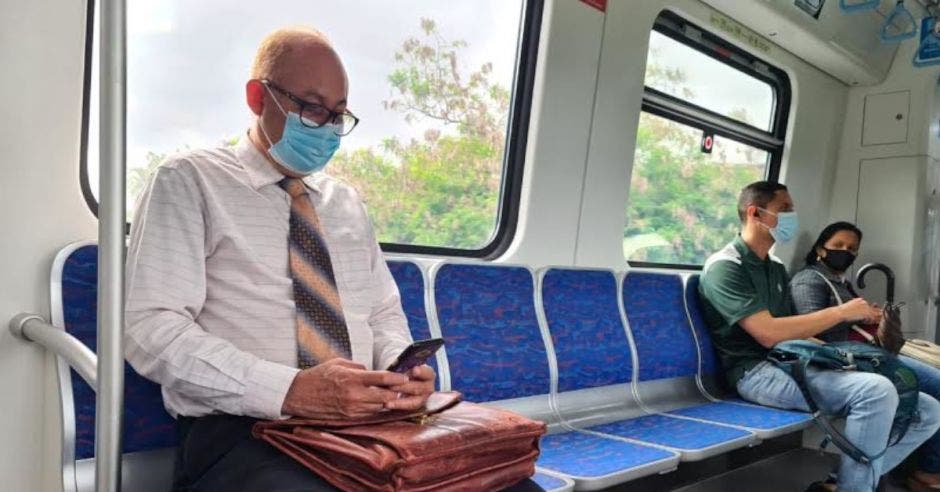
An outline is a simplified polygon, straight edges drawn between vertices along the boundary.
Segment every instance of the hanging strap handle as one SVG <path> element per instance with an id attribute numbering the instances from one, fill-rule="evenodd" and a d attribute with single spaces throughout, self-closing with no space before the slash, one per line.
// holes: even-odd
<path id="1" fill-rule="evenodd" d="M 923 19 L 921 23 L 921 39 L 918 48 L 915 52 L 911 63 L 916 67 L 921 68 L 940 64 L 940 34 L 937 30 L 937 18 L 928 16 Z"/>
<path id="2" fill-rule="evenodd" d="M 850 2 L 846 0 L 840 0 L 840 8 L 843 12 L 850 13 L 854 13 L 876 9 L 880 3 L 880 0 L 869 0 L 858 2 Z"/>
<path id="3" fill-rule="evenodd" d="M 880 37 L 883 42 L 888 43 L 893 43 L 900 42 L 915 37 L 917 33 L 917 22 L 910 11 L 904 5 L 904 0 L 898 0 L 895 7 L 882 24 L 880 31 Z M 889 29 L 893 26 L 897 26 L 896 22 L 906 23 L 909 27 L 896 34 L 892 34 Z"/>

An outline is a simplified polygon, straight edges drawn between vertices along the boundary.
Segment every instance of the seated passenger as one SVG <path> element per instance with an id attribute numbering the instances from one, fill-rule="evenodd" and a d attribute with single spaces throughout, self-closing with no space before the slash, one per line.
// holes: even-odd
<path id="1" fill-rule="evenodd" d="M 806 266 L 791 279 L 790 286 L 794 308 L 797 314 L 808 314 L 838 305 L 859 297 L 845 274 L 858 254 L 863 232 L 854 225 L 846 222 L 836 222 L 823 229 L 816 241 L 807 253 L 805 260 Z M 932 486 L 940 490 L 940 433 L 936 433 L 924 443 L 920 451 L 919 468 L 907 482 L 912 490 L 928 490 Z M 899 355 L 904 364 L 916 373 L 921 390 L 940 400 L 940 370 L 910 357 Z M 843 341 L 857 338 L 851 323 L 841 323 L 821 333 L 816 337 L 828 341 Z"/>
<path id="2" fill-rule="evenodd" d="M 323 419 L 370 416 L 384 409 L 419 409 L 434 390 L 435 373 L 425 365 L 405 375 L 383 371 L 411 341 L 399 295 L 358 194 L 347 185 L 320 172 L 357 121 L 347 110 L 347 76 L 340 58 L 323 35 L 311 29 L 287 29 L 274 32 L 261 43 L 246 84 L 246 103 L 255 118 L 236 146 L 188 152 L 170 159 L 156 171 L 136 208 L 127 256 L 126 357 L 138 372 L 162 385 L 165 408 L 177 419 L 180 438 L 174 481 L 175 490 L 212 491 L 292 491 L 333 490 L 323 480 L 265 442 L 251 438 L 250 430 L 256 419 L 276 419 L 293 416 Z"/>
<path id="3" fill-rule="evenodd" d="M 793 315 L 786 270 L 782 262 L 768 253 L 774 243 L 791 241 L 798 229 L 797 216 L 787 188 L 780 184 L 762 181 L 750 184 L 742 190 L 738 203 L 738 214 L 742 224 L 740 235 L 724 248 L 710 257 L 704 265 L 699 291 L 706 320 L 728 383 L 745 399 L 759 404 L 785 409 L 809 410 L 801 392 L 791 377 L 766 359 L 769 349 L 779 342 L 813 337 L 841 323 L 875 320 L 880 312 L 861 298 L 808 314 Z M 874 455 L 882 453 L 887 443 L 898 401 L 897 390 L 888 379 L 880 375 L 862 372 L 822 370 L 810 367 L 806 378 L 808 386 L 819 397 L 818 406 L 826 413 L 846 415 L 845 436 L 865 454 Z M 912 424 L 902 439 L 867 466 L 843 455 L 838 480 L 838 491 L 873 491 L 878 477 L 894 467 L 940 428 L 940 402 L 921 392 L 918 404 L 920 420 Z"/>

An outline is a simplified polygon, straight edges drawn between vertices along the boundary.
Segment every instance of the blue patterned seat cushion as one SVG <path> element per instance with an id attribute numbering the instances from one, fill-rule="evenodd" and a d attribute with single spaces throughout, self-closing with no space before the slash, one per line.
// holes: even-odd
<path id="1" fill-rule="evenodd" d="M 698 289 L 700 276 L 697 274 L 692 276 L 688 279 L 685 291 L 685 298 L 694 331 L 697 338 L 701 356 L 701 374 L 712 376 L 718 374 L 718 368 L 715 350 L 702 314 L 701 303 L 698 293 Z"/>
<path id="2" fill-rule="evenodd" d="M 678 275 L 642 272 L 638 273 L 631 272 L 624 278 L 622 292 L 624 308 L 637 351 L 639 372 L 638 381 L 645 381 L 697 375 L 698 370 L 698 351 L 689 326 L 684 307 L 682 279 Z"/>
<path id="3" fill-rule="evenodd" d="M 532 480 L 544 490 L 548 492 L 561 489 L 568 485 L 566 481 L 560 478 L 543 473 L 537 472 L 533 475 Z"/>
<path id="4" fill-rule="evenodd" d="M 125 404 L 123 442 L 123 453 L 173 447 L 178 443 L 174 420 L 165 412 L 159 386 L 143 378 L 125 363 Z M 62 296 L 65 330 L 96 351 L 97 321 L 97 246 L 83 246 L 74 251 L 65 262 L 62 274 Z M 75 407 L 76 433 L 76 459 L 94 458 L 95 392 L 73 370 L 72 377 L 73 400 Z"/>
<path id="5" fill-rule="evenodd" d="M 413 340 L 421 340 L 431 338 L 425 303 L 425 282 L 421 270 L 414 262 L 394 260 L 386 262 L 397 284 L 401 298 L 402 306 Z M 432 357 L 428 363 L 438 373 L 436 360 Z"/>
<path id="6" fill-rule="evenodd" d="M 526 268 L 493 265 L 446 264 L 440 267 L 434 279 L 434 293 L 438 319 L 446 345 L 452 388 L 462 392 L 467 400 L 480 402 L 547 394 L 550 390 L 548 362 L 535 311 L 533 279 L 531 274 Z"/>
<path id="7" fill-rule="evenodd" d="M 536 465 L 540 467 L 574 477 L 591 478 L 600 478 L 614 473 L 621 472 L 675 457 L 673 453 L 660 449 L 578 432 L 568 432 L 544 436 L 541 440 L 541 453 Z"/>
<path id="8" fill-rule="evenodd" d="M 561 392 L 630 382 L 632 377 L 632 359 L 618 304 L 616 279 L 613 273 L 608 271 L 561 269 L 551 269 L 544 274 L 541 287 L 542 301 L 548 326 L 551 333 L 558 364 L 558 388 Z"/>
<path id="9" fill-rule="evenodd" d="M 738 429 L 660 415 L 648 415 L 641 417 L 590 427 L 589 430 L 621 437 L 634 439 L 640 441 L 686 451 L 702 450 L 738 439 L 749 437 L 751 433 Z"/>
<path id="10" fill-rule="evenodd" d="M 667 412 L 672 414 L 754 429 L 765 430 L 771 430 L 808 422 L 812 418 L 810 414 L 802 412 L 783 410 L 759 406 L 726 402 L 714 402 Z"/>

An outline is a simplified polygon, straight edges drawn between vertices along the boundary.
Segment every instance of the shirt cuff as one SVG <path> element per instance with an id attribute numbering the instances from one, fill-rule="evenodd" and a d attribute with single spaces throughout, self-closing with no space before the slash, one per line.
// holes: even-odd
<path id="1" fill-rule="evenodd" d="M 244 400 L 243 415 L 273 420 L 288 418 L 282 412 L 283 403 L 287 393 L 299 369 L 264 360 L 259 360 L 249 369 Z"/>

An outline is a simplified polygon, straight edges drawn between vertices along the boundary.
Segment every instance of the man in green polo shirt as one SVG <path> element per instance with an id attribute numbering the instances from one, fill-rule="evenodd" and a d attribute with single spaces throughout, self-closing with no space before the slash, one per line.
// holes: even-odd
<path id="1" fill-rule="evenodd" d="M 798 232 L 798 222 L 792 199 L 785 185 L 762 181 L 747 185 L 741 192 L 738 203 L 738 214 L 742 224 L 740 235 L 724 248 L 711 256 L 704 265 L 699 290 L 705 317 L 728 382 L 746 400 L 777 408 L 809 410 L 801 392 L 790 376 L 765 359 L 770 348 L 781 341 L 810 338 L 841 322 L 870 321 L 880 317 L 878 310 L 860 298 L 838 306 L 803 315 L 793 315 L 785 266 L 769 252 L 773 244 L 790 241 Z M 881 375 L 848 371 L 820 370 L 810 367 L 806 379 L 819 407 L 826 413 L 846 415 L 845 436 L 868 455 L 876 455 L 885 449 L 898 401 L 897 391 L 889 380 Z M 912 425 L 904 437 L 868 466 L 843 455 L 839 471 L 838 490 L 851 491 L 874 490 L 875 478 L 893 468 L 940 427 L 940 403 L 922 392 L 919 401 L 920 421 Z"/>

